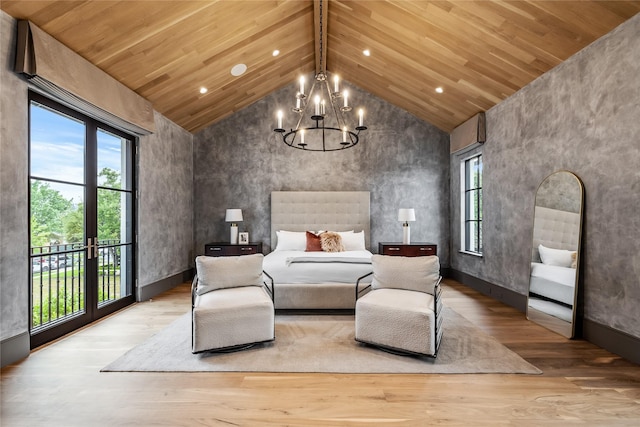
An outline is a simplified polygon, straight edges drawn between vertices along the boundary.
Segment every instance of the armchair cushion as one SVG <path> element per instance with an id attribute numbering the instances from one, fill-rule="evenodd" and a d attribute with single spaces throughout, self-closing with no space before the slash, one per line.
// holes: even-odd
<path id="1" fill-rule="evenodd" d="M 192 313 L 192 351 L 196 353 L 204 351 L 222 349 L 247 344 L 274 340 L 275 335 L 274 322 L 274 308 L 273 303 L 264 288 L 253 286 L 221 289 L 196 297 Z"/>
<path id="2" fill-rule="evenodd" d="M 357 301 L 356 306 L 355 332 L 356 340 L 380 346 L 414 353 L 432 355 L 436 353 L 436 315 L 433 310 L 434 304 L 434 297 L 424 292 L 407 291 L 398 289 L 380 289 L 368 293 Z"/>
<path id="3" fill-rule="evenodd" d="M 372 280 L 371 287 L 373 290 L 380 289 L 401 289 L 422 292 L 433 295 L 435 287 L 440 279 L 440 266 L 438 256 L 414 257 L 402 257 L 382 255 L 372 255 L 372 267 L 374 275 Z"/>
<path id="4" fill-rule="evenodd" d="M 263 286 L 263 275 L 262 270 L 264 254 L 252 254 L 248 255 L 225 257 L 218 257 L 198 256 L 196 259 L 196 268 L 198 280 L 196 291 L 196 295 L 202 295 L 211 291 L 219 289 L 231 288 L 249 286 Z"/>

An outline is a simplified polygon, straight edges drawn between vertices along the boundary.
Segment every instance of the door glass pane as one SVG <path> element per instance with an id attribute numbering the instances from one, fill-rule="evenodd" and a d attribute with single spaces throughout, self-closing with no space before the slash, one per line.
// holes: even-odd
<path id="1" fill-rule="evenodd" d="M 84 250 L 78 250 L 82 245 L 61 244 L 44 247 L 38 247 L 32 248 L 31 263 L 32 332 L 47 327 L 51 324 L 62 319 L 85 313 L 85 279 Z"/>
<path id="2" fill-rule="evenodd" d="M 64 184 L 35 179 L 30 180 L 30 195 L 31 247 L 46 246 L 55 243 L 72 243 L 84 241 L 84 187 L 80 185 Z"/>
<path id="3" fill-rule="evenodd" d="M 98 188 L 98 242 L 99 246 L 98 257 L 98 299 L 101 304 L 116 300 L 132 294 L 132 261 L 131 245 L 133 234 L 133 225 L 131 220 L 132 198 L 132 193 L 130 192 Z"/>
<path id="4" fill-rule="evenodd" d="M 99 129 L 97 137 L 98 147 L 98 185 L 104 187 L 131 190 L 132 186 L 130 171 L 127 160 L 127 155 L 130 151 L 130 147 L 131 141 L 128 140 Z"/>
<path id="5" fill-rule="evenodd" d="M 132 193 L 108 189 L 98 188 L 98 239 L 101 244 L 110 244 L 131 243 L 132 231 L 132 223 L 129 219 L 132 205 Z"/>
<path id="6" fill-rule="evenodd" d="M 84 251 L 78 251 L 78 245 L 68 245 L 64 244 L 32 248 L 31 262 L 32 304 L 32 329 L 38 329 L 58 320 L 85 312 L 85 287 L 84 264 Z"/>
<path id="7" fill-rule="evenodd" d="M 58 320 L 85 313 L 85 285 L 83 240 L 84 242 L 84 186 L 31 179 L 30 184 L 30 238 L 31 294 L 32 314 L 31 319 L 32 331 L 47 327 Z"/>
<path id="8" fill-rule="evenodd" d="M 32 331 L 45 328 L 63 319 L 85 313 L 85 287 L 83 242 L 85 225 L 84 220 L 85 127 L 84 123 L 32 101 L 30 108 L 30 203 L 30 215 L 31 319 Z"/>
<path id="9" fill-rule="evenodd" d="M 31 108 L 30 147 L 30 171 L 32 176 L 76 183 L 84 183 L 85 128 L 82 122 L 51 110 L 37 103 L 32 103 Z"/>
<path id="10" fill-rule="evenodd" d="M 98 302 L 101 306 L 132 294 L 132 282 L 131 278 L 132 258 L 132 252 L 131 245 L 101 245 L 98 256 Z"/>

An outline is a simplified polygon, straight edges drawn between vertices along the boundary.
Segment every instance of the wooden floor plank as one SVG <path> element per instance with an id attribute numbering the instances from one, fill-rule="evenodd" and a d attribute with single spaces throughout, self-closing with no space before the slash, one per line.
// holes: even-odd
<path id="1" fill-rule="evenodd" d="M 155 333 L 189 310 L 189 284 L 184 284 L 147 302 L 139 303 L 33 352 L 27 359 L 2 369 L 0 425 L 4 426 L 192 426 L 221 425 L 266 426 L 361 426 L 365 425 L 408 426 L 439 425 L 544 426 L 637 426 L 640 422 L 640 367 L 583 340 L 569 340 L 528 321 L 523 314 L 451 280 L 444 282 L 444 302 L 450 307 L 543 371 L 542 375 L 499 374 L 451 375 L 397 374 L 343 374 L 201 373 L 99 373 L 100 369 Z"/>

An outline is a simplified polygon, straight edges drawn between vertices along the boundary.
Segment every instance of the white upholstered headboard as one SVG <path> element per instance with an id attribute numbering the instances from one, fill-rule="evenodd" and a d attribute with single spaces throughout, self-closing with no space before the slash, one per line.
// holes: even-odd
<path id="1" fill-rule="evenodd" d="M 276 231 L 282 230 L 293 231 L 319 230 L 342 231 L 353 230 L 357 232 L 364 231 L 366 247 L 370 249 L 370 192 L 364 191 L 277 191 L 271 193 L 271 249 L 275 249 L 277 240 Z"/>
<path id="2" fill-rule="evenodd" d="M 534 215 L 533 246 L 532 250 L 533 260 L 539 261 L 538 245 L 541 244 L 544 246 L 556 249 L 564 249 L 574 251 L 578 250 L 580 235 L 580 214 L 576 213 L 536 206 Z"/>

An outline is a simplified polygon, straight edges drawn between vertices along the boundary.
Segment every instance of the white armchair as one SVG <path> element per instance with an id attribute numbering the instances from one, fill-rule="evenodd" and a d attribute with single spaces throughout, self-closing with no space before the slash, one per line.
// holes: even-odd
<path id="1" fill-rule="evenodd" d="M 436 357 L 442 336 L 442 308 L 439 259 L 435 256 L 421 257 L 403 257 L 379 255 L 373 255 L 372 260 L 373 272 L 358 279 L 356 286 L 355 337 L 357 341 L 373 345 L 396 352 Z M 358 291 L 360 280 L 373 274 L 371 286 Z M 370 290 L 363 296 L 363 290 Z"/>
<path id="2" fill-rule="evenodd" d="M 273 280 L 270 289 L 264 280 L 262 265 L 264 256 L 259 254 L 231 257 L 212 257 L 200 256 L 196 258 L 196 274 L 192 286 L 192 352 L 232 350 L 241 349 L 260 342 L 275 340 L 275 313 L 273 301 Z"/>

